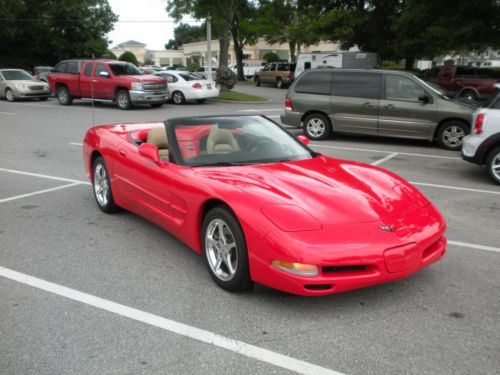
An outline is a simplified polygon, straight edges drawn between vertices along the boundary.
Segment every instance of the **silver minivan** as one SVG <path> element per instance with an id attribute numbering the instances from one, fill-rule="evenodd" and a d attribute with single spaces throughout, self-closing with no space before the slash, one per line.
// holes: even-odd
<path id="1" fill-rule="evenodd" d="M 441 90 L 407 72 L 379 70 L 333 69 L 313 69 L 303 73 L 289 88 L 285 101 L 285 112 L 281 116 L 282 123 L 303 128 L 305 133 L 310 139 L 319 140 L 328 138 L 334 132 L 418 139 L 435 140 L 444 148 L 452 150 L 459 150 L 464 136 L 470 133 L 470 127 L 474 106 L 452 100 Z"/>

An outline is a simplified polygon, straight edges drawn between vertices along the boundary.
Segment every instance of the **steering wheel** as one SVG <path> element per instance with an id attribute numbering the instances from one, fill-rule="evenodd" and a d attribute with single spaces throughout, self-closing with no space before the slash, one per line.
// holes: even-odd
<path id="1" fill-rule="evenodd" d="M 256 151 L 260 148 L 266 145 L 271 144 L 274 142 L 269 138 L 258 138 L 253 141 L 249 142 L 246 147 L 247 150 L 251 152 L 255 152 Z"/>

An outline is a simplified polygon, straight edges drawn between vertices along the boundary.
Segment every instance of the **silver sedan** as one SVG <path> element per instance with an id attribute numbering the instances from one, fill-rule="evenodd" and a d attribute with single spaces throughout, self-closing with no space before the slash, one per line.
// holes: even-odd
<path id="1" fill-rule="evenodd" d="M 50 95 L 49 87 L 47 83 L 37 80 L 24 70 L 18 69 L 0 69 L 0 97 L 4 97 L 9 101 L 14 101 L 18 99 L 39 98 L 42 100 L 46 100 Z"/>

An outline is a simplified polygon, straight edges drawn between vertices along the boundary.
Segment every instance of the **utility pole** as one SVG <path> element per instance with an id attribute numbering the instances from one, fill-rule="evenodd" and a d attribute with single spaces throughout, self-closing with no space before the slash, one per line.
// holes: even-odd
<path id="1" fill-rule="evenodd" d="M 206 24 L 207 26 L 207 43 L 206 62 L 207 60 L 206 67 L 206 76 L 208 80 L 212 80 L 213 79 L 212 74 L 212 63 L 211 42 L 211 19 L 210 15 L 208 15 Z"/>

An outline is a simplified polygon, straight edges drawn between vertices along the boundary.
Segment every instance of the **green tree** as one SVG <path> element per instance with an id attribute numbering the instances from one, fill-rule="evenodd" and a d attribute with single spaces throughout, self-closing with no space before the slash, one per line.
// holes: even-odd
<path id="1" fill-rule="evenodd" d="M 108 46 L 107 33 L 113 29 L 113 23 L 117 21 L 117 17 L 112 11 L 107 0 L 0 0 L 0 17 L 2 24 L 0 31 L 0 66 L 16 66 L 30 68 L 35 64 L 52 65 L 65 58 L 101 56 L 106 52 Z"/>
<path id="2" fill-rule="evenodd" d="M 179 21 L 185 15 L 190 15 L 196 19 L 206 19 L 209 15 L 211 19 L 212 30 L 219 36 L 219 63 L 218 82 L 221 86 L 222 92 L 231 88 L 219 78 L 221 77 L 230 76 L 232 72 L 228 68 L 228 57 L 231 27 L 233 23 L 235 12 L 237 4 L 237 0 L 220 0 L 216 1 L 208 0 L 168 0 L 167 11 L 170 16 Z"/>
<path id="3" fill-rule="evenodd" d="M 170 39 L 165 46 L 166 49 L 177 49 L 184 44 L 189 43 L 202 41 L 206 41 L 206 24 L 205 22 L 200 25 L 191 25 L 184 23 L 179 24 L 174 30 L 174 39 Z M 212 38 L 217 38 L 216 34 L 212 33 Z"/>
<path id="4" fill-rule="evenodd" d="M 111 51 L 108 49 L 101 57 L 101 58 L 106 59 L 117 60 L 117 58 L 115 54 Z"/>
<path id="5" fill-rule="evenodd" d="M 118 60 L 120 61 L 124 61 L 129 62 L 137 66 L 139 65 L 138 61 L 134 53 L 133 53 L 129 51 L 125 51 L 119 56 Z"/>
<path id="6" fill-rule="evenodd" d="M 267 52 L 262 58 L 268 62 L 276 62 L 280 61 L 279 55 L 274 52 Z"/>

